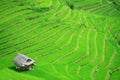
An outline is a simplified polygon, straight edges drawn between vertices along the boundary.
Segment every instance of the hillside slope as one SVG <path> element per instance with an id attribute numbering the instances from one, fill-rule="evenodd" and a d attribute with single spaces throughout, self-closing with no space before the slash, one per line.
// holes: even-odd
<path id="1" fill-rule="evenodd" d="M 0 0 L 0 80 L 102 80 L 116 80 L 120 80 L 120 21 L 120 10 L 115 8 L 111 2 L 107 0 L 96 0 L 90 1 L 92 0 Z M 36 60 L 36 65 L 34 70 L 21 72 L 16 70 L 13 63 L 13 59 L 18 53 L 22 53 Z"/>

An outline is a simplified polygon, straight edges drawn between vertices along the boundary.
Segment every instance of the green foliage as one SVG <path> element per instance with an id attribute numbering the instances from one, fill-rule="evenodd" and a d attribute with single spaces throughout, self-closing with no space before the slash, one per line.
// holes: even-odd
<path id="1" fill-rule="evenodd" d="M 74 6 L 72 2 L 70 1 L 66 1 L 66 4 L 72 9 L 74 9 Z"/>
<path id="2" fill-rule="evenodd" d="M 109 0 L 113 5 L 116 9 L 120 10 L 120 1 L 118 0 Z"/>

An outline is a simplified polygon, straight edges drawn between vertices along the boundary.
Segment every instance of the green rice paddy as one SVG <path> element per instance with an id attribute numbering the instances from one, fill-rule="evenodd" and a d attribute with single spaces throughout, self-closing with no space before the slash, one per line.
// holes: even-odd
<path id="1" fill-rule="evenodd" d="M 120 80 L 120 0 L 0 0 L 0 80 Z M 13 62 L 13 58 L 19 53 L 24 54 L 32 58 L 36 61 L 36 65 L 33 70 L 29 71 L 18 71 L 15 69 L 15 65 Z"/>

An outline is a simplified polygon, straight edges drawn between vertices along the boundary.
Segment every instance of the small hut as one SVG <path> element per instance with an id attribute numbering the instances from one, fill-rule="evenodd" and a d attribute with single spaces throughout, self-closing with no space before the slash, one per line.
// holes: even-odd
<path id="1" fill-rule="evenodd" d="M 36 61 L 32 59 L 23 54 L 19 54 L 14 58 L 13 62 L 15 63 L 17 69 L 20 70 L 29 70 L 33 69 L 33 67 L 35 62 Z"/>

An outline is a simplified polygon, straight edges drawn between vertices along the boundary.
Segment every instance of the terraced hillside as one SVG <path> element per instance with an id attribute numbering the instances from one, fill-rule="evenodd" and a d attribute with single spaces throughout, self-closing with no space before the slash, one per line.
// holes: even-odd
<path id="1" fill-rule="evenodd" d="M 120 19 L 119 0 L 0 0 L 0 80 L 119 80 L 120 78 Z M 22 53 L 36 60 L 36 65 L 34 70 L 21 72 L 16 70 L 13 63 L 13 59 L 18 53 Z"/>

